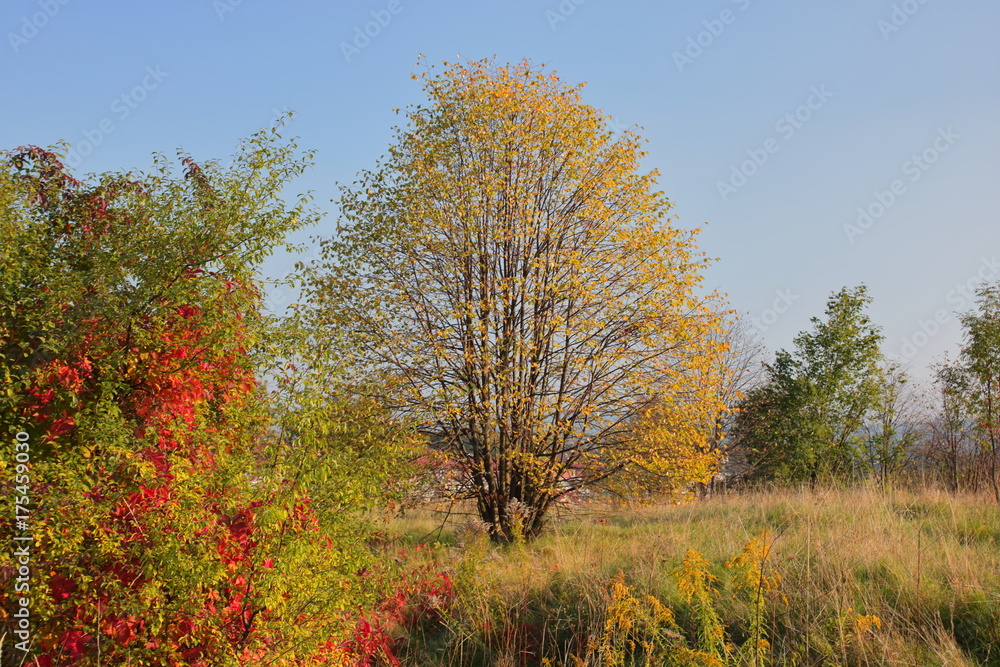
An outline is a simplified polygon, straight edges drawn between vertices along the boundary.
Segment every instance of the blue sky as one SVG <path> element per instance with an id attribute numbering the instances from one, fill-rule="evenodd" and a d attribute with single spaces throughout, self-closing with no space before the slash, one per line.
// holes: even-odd
<path id="1" fill-rule="evenodd" d="M 546 63 L 568 83 L 588 82 L 583 98 L 625 126 L 639 125 L 648 141 L 647 167 L 661 170 L 661 183 L 684 227 L 706 224 L 700 247 L 718 261 L 707 273 L 706 284 L 727 293 L 734 308 L 748 313 L 771 350 L 788 346 L 837 288 L 865 282 L 875 299 L 870 315 L 885 329 L 885 351 L 910 363 L 919 376 L 932 361 L 958 349 L 961 331 L 953 312 L 971 309 L 970 289 L 982 280 L 1000 280 L 998 157 L 1000 153 L 1000 4 L 992 0 L 733 0 L 646 2 L 575 0 L 309 2 L 249 0 L 177 0 L 167 3 L 6 0 L 0 8 L 0 67 L 4 81 L 0 148 L 68 141 L 75 148 L 80 172 L 145 168 L 153 152 L 173 153 L 179 146 L 200 159 L 227 157 L 240 139 L 269 123 L 283 109 L 297 110 L 290 128 L 303 147 L 317 149 L 317 165 L 301 184 L 330 215 L 312 234 L 330 234 L 335 218 L 336 182 L 348 182 L 385 152 L 397 117 L 391 109 L 422 101 L 419 85 L 410 78 L 421 52 L 433 63 L 461 58 Z M 275 257 L 264 268 L 273 277 L 287 272 L 295 258 Z"/>

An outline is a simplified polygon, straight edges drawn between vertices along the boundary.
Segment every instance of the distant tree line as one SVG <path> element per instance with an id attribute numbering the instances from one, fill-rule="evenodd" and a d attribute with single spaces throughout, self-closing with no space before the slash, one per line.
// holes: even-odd
<path id="1" fill-rule="evenodd" d="M 795 337 L 792 351 L 779 350 L 770 364 L 762 362 L 763 350 L 753 342 L 746 327 L 734 329 L 729 348 L 751 350 L 754 363 L 743 362 L 730 370 L 748 386 L 726 417 L 726 436 L 722 444 L 726 457 L 725 477 L 732 483 L 855 483 L 867 481 L 883 486 L 905 483 L 941 486 L 951 491 L 990 491 L 1000 503 L 998 476 L 998 397 L 1000 393 L 1000 288 L 984 284 L 977 292 L 976 309 L 961 316 L 963 343 L 957 358 L 935 364 L 932 385 L 922 387 L 912 379 L 909 371 L 882 353 L 883 334 L 865 312 L 872 299 L 864 285 L 839 290 L 828 299 L 824 319 L 812 318 L 813 328 Z"/>

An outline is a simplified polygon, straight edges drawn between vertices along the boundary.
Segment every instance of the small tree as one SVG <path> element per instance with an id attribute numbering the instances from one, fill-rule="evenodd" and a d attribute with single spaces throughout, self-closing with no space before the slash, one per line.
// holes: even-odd
<path id="1" fill-rule="evenodd" d="M 880 393 L 881 333 L 864 312 L 871 300 L 864 285 L 852 289 L 844 288 L 827 299 L 826 320 L 812 317 L 813 331 L 800 333 L 794 340 L 794 352 L 778 351 L 774 365 L 768 366 L 769 384 L 753 393 L 742 403 L 736 429 L 756 476 L 815 483 L 820 476 L 843 477 L 852 473 L 858 460 L 861 431 L 869 411 L 876 403 Z"/>
<path id="2" fill-rule="evenodd" d="M 889 486 L 893 478 L 901 472 L 916 450 L 923 436 L 924 409 L 922 396 L 913 389 L 909 377 L 897 364 L 887 363 L 882 370 L 879 382 L 881 390 L 876 397 L 863 426 L 860 445 L 862 457 L 878 485 L 884 488 Z"/>
<path id="3" fill-rule="evenodd" d="M 448 451 L 465 471 L 461 494 L 474 500 L 497 540 L 511 540 L 514 515 L 522 512 L 527 535 L 538 535 L 553 501 L 580 488 L 640 488 L 614 483 L 626 477 L 641 481 L 641 490 L 679 488 L 710 475 L 712 454 L 705 449 L 704 424 L 718 400 L 702 369 L 722 347 L 711 338 L 719 323 L 710 299 L 695 292 L 706 260 L 695 251 L 695 234 L 669 225 L 667 199 L 655 189 L 655 174 L 639 173 L 640 140 L 632 131 L 616 135 L 606 129 L 606 117 L 580 101 L 579 90 L 530 65 L 494 67 L 483 61 L 422 75 L 430 106 L 412 108 L 385 160 L 342 193 L 339 235 L 323 244 L 323 261 L 311 271 L 311 297 L 318 321 L 346 339 L 355 375 L 378 387 L 391 408 L 424 424 L 433 445 Z"/>
<path id="4" fill-rule="evenodd" d="M 968 395 L 972 413 L 976 421 L 975 435 L 982 449 L 988 455 L 989 479 L 996 501 L 1000 504 L 1000 429 L 1000 286 L 982 286 L 977 292 L 977 312 L 966 313 L 961 319 L 965 337 L 960 359 L 968 379 Z"/>
<path id="5" fill-rule="evenodd" d="M 920 451 L 921 464 L 931 464 L 942 477 L 948 490 L 955 493 L 967 485 L 971 476 L 969 466 L 974 447 L 971 434 L 972 422 L 967 398 L 968 392 L 968 379 L 963 368 L 957 363 L 945 361 L 935 368 L 935 384 L 938 390 L 938 407 L 927 425 L 927 439 Z"/>
<path id="6" fill-rule="evenodd" d="M 724 350 L 712 371 L 718 375 L 713 384 L 718 388 L 718 410 L 710 415 L 706 438 L 708 449 L 716 454 L 725 480 L 738 480 L 748 474 L 746 458 L 739 445 L 740 439 L 734 432 L 739 420 L 739 404 L 751 394 L 759 390 L 766 381 L 765 345 L 750 327 L 749 321 L 746 317 L 730 316 L 718 338 Z M 701 485 L 703 490 L 711 490 L 719 474 L 711 484 Z"/>

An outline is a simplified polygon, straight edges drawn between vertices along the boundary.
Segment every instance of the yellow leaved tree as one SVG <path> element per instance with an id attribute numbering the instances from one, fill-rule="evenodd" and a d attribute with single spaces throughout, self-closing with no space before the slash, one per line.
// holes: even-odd
<path id="1" fill-rule="evenodd" d="M 719 412 L 716 368 L 721 350 L 717 296 L 699 294 L 700 273 L 708 262 L 695 246 L 696 232 L 672 226 L 667 198 L 656 187 L 656 173 L 640 172 L 641 140 L 634 132 L 609 132 L 605 115 L 580 101 L 580 87 L 563 84 L 551 71 L 525 63 L 503 66 L 479 60 L 427 70 L 421 76 L 429 103 L 407 109 L 408 126 L 397 128 L 393 144 L 374 170 L 363 172 L 353 186 L 343 188 L 337 235 L 321 244 L 321 259 L 307 271 L 307 292 L 316 324 L 342 343 L 358 390 L 380 397 L 395 413 L 417 420 L 433 446 L 448 453 L 462 480 L 451 492 L 473 500 L 496 541 L 510 541 L 522 526 L 527 538 L 538 534 L 553 503 L 580 489 L 675 491 L 714 475 L 716 456 L 705 446 L 709 415 Z"/>

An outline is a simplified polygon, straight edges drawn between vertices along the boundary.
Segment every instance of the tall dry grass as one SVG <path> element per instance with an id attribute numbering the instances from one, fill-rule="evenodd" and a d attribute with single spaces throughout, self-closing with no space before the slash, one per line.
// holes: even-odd
<path id="1" fill-rule="evenodd" d="M 900 665 L 1000 665 L 1000 513 L 988 497 L 911 491 L 844 490 L 815 492 L 790 491 L 719 496 L 687 505 L 633 509 L 594 504 L 558 518 L 538 541 L 502 548 L 494 547 L 476 527 L 454 518 L 442 527 L 425 511 L 392 521 L 387 532 L 394 547 L 426 538 L 436 545 L 412 557 L 452 574 L 458 593 L 438 626 L 400 638 L 401 660 L 408 665 L 603 665 L 607 664 Z M 679 567 L 690 549 L 705 557 L 708 590 L 701 603 L 678 586 Z M 721 624 L 724 642 L 710 650 L 700 644 L 710 629 L 705 603 Z M 754 591 L 742 569 L 757 558 L 761 585 Z M 755 537 L 768 551 L 735 560 Z"/>

